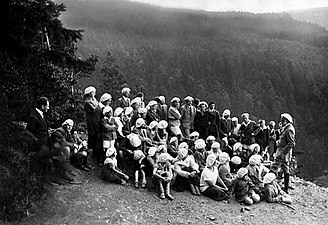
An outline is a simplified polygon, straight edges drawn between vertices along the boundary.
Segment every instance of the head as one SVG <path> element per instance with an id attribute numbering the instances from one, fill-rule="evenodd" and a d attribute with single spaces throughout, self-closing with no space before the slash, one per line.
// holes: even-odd
<path id="1" fill-rule="evenodd" d="M 193 105 L 197 108 L 198 108 L 200 101 L 200 100 L 201 99 L 195 98 L 193 102 Z"/>
<path id="2" fill-rule="evenodd" d="M 265 120 L 259 120 L 259 122 L 258 122 L 260 127 L 263 128 L 265 127 Z"/>
<path id="3" fill-rule="evenodd" d="M 275 128 L 276 123 L 274 121 L 270 121 L 268 125 L 271 130 Z"/>
<path id="4" fill-rule="evenodd" d="M 148 126 L 150 130 L 156 131 L 155 130 L 157 129 L 158 123 L 157 121 L 152 121 Z"/>
<path id="5" fill-rule="evenodd" d="M 104 106 L 109 106 L 111 104 L 112 98 L 110 94 L 106 93 L 105 93 L 101 96 L 100 101 Z"/>
<path id="6" fill-rule="evenodd" d="M 131 92 L 130 88 L 126 88 L 128 87 L 122 89 L 122 94 L 123 96 L 128 98 L 130 96 L 130 92 Z"/>
<path id="7" fill-rule="evenodd" d="M 47 111 L 48 111 L 50 107 L 49 100 L 45 97 L 39 97 L 36 101 L 36 108 L 37 108 L 42 111 L 42 112 L 47 113 Z"/>
<path id="8" fill-rule="evenodd" d="M 87 86 L 89 87 L 85 88 L 84 94 L 86 98 L 94 98 L 96 94 L 96 88 L 92 86 Z"/>
<path id="9" fill-rule="evenodd" d="M 215 139 L 215 137 L 211 135 L 206 138 L 206 143 L 210 146 L 214 143 Z"/>
<path id="10" fill-rule="evenodd" d="M 263 183 L 265 184 L 269 184 L 274 183 L 272 182 L 276 179 L 276 175 L 274 173 L 270 172 L 266 174 L 263 179 Z"/>
<path id="11" fill-rule="evenodd" d="M 206 102 L 203 101 L 199 103 L 199 110 L 203 112 L 205 112 L 208 106 Z"/>
<path id="12" fill-rule="evenodd" d="M 138 118 L 136 121 L 135 126 L 136 128 L 140 128 L 141 129 L 146 127 L 146 124 L 144 119 L 142 118 Z"/>
<path id="13" fill-rule="evenodd" d="M 238 118 L 237 117 L 233 117 L 231 120 L 234 127 L 236 127 L 238 124 Z"/>
<path id="14" fill-rule="evenodd" d="M 249 159 L 249 164 L 255 166 L 260 166 L 262 159 L 262 157 L 261 156 L 256 154 L 257 155 L 252 155 Z"/>
<path id="15" fill-rule="evenodd" d="M 180 99 L 176 97 L 175 97 L 173 98 L 172 98 L 171 102 L 171 106 L 177 108 L 181 107 L 180 106 Z"/>
<path id="16" fill-rule="evenodd" d="M 220 147 L 220 143 L 218 142 L 214 142 L 211 146 L 211 151 L 212 149 L 213 153 L 220 153 L 221 151 Z"/>
<path id="17" fill-rule="evenodd" d="M 63 127 L 68 131 L 70 132 L 72 129 L 74 124 L 73 120 L 69 119 L 68 119 L 64 121 L 62 125 L 62 127 Z"/>
<path id="18" fill-rule="evenodd" d="M 241 116 L 241 117 L 243 121 L 243 122 L 248 123 L 249 121 L 249 114 L 247 113 L 243 113 Z"/>
<path id="19" fill-rule="evenodd" d="M 189 137 L 190 137 L 191 140 L 195 140 L 194 141 L 199 139 L 199 133 L 196 131 L 195 131 L 191 133 Z"/>
<path id="20" fill-rule="evenodd" d="M 229 162 L 230 161 L 230 157 L 228 153 L 224 152 L 222 152 L 221 154 L 220 152 L 219 159 L 220 164 L 225 164 Z"/>
<path id="21" fill-rule="evenodd" d="M 230 117 L 231 113 L 232 112 L 228 109 L 225 109 L 222 115 L 223 115 L 224 118 L 227 119 Z"/>
<path id="22" fill-rule="evenodd" d="M 244 167 L 240 168 L 237 172 L 237 176 L 236 177 L 240 179 L 242 179 L 248 174 L 248 170 L 245 168 Z"/>
<path id="23" fill-rule="evenodd" d="M 206 167 L 211 168 L 214 166 L 215 166 L 217 160 L 217 156 L 215 154 L 211 154 L 207 156 L 206 161 Z"/>
<path id="24" fill-rule="evenodd" d="M 133 108 L 131 107 L 127 107 L 125 110 L 124 115 L 129 119 L 132 117 L 133 113 Z"/>
<path id="25" fill-rule="evenodd" d="M 178 138 L 174 136 L 175 137 L 171 137 L 170 141 L 169 141 L 171 145 L 176 146 L 178 146 Z"/>
<path id="26" fill-rule="evenodd" d="M 149 102 L 148 105 L 151 111 L 156 111 L 158 108 L 158 102 L 157 102 L 154 100 L 153 100 Z"/>
<path id="27" fill-rule="evenodd" d="M 184 97 L 186 98 L 184 99 L 186 103 L 186 105 L 191 106 L 193 102 L 193 98 L 190 96 L 186 96 L 188 97 Z"/>
<path id="28" fill-rule="evenodd" d="M 124 110 L 123 108 L 119 107 L 117 107 L 114 112 L 114 116 L 116 117 L 120 117 L 121 118 L 123 114 Z"/>
<path id="29" fill-rule="evenodd" d="M 199 139 L 194 142 L 195 150 L 201 152 L 203 152 L 205 150 L 206 144 L 204 140 L 203 139 Z"/>
<path id="30" fill-rule="evenodd" d="M 283 113 L 282 115 L 281 113 L 281 117 L 280 121 L 282 125 L 283 126 L 287 125 L 289 123 L 293 123 L 293 119 L 291 115 L 287 113 Z"/>
<path id="31" fill-rule="evenodd" d="M 106 106 L 103 110 L 103 115 L 109 118 L 113 116 L 113 111 L 111 107 L 110 106 Z"/>
<path id="32" fill-rule="evenodd" d="M 188 150 L 186 148 L 182 148 L 180 149 L 179 150 L 177 156 L 177 158 L 181 160 L 185 160 L 188 156 Z"/>
<path id="33" fill-rule="evenodd" d="M 210 102 L 209 104 L 209 108 L 210 110 L 214 110 L 216 106 L 216 103 L 214 102 Z"/>
<path id="34" fill-rule="evenodd" d="M 144 100 L 144 96 L 143 92 L 138 92 L 136 96 L 137 98 L 138 96 L 141 100 L 142 102 Z"/>
<path id="35" fill-rule="evenodd" d="M 168 123 L 164 120 L 161 120 L 158 124 L 157 126 L 159 130 L 164 130 L 168 127 Z"/>

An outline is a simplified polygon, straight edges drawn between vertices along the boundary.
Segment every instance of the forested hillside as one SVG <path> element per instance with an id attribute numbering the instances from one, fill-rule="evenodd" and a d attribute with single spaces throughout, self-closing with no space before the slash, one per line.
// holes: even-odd
<path id="1" fill-rule="evenodd" d="M 62 1 L 67 5 L 67 11 L 62 17 L 64 24 L 72 28 L 85 30 L 83 41 L 78 44 L 80 54 L 87 56 L 91 53 L 104 57 L 109 50 L 116 59 L 121 73 L 132 88 L 144 91 L 147 99 L 159 94 L 167 95 L 167 100 L 176 95 L 183 97 L 188 94 L 210 101 L 215 100 L 220 111 L 230 107 L 232 114 L 238 116 L 244 111 L 250 112 L 254 119 L 278 120 L 281 112 L 289 112 L 294 116 L 297 133 L 297 142 L 296 153 L 304 152 L 299 156 L 302 166 L 301 171 L 304 176 L 312 178 L 328 167 L 328 115 L 328 32 L 321 26 L 294 20 L 289 14 L 259 14 L 232 12 L 219 13 L 163 8 L 128 1 L 104 0 L 82 1 L 84 0 Z M 81 87 L 91 84 L 97 86 L 101 85 L 103 79 L 98 70 L 93 78 L 80 80 Z"/>

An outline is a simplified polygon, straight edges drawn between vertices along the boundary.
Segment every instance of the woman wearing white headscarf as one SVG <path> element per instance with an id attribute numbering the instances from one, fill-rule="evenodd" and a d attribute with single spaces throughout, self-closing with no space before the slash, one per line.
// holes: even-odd
<path id="1" fill-rule="evenodd" d="M 97 134 L 96 132 L 97 128 L 94 126 L 100 126 L 100 122 L 98 125 L 94 121 L 94 114 L 95 110 L 98 105 L 98 102 L 96 98 L 95 99 L 96 89 L 92 86 L 90 86 L 85 89 L 84 94 L 84 99 L 85 99 L 84 103 L 84 107 L 86 114 L 87 119 L 88 139 L 88 146 L 89 148 L 94 150 L 96 147 L 97 138 Z"/>
<path id="2" fill-rule="evenodd" d="M 217 201 L 221 201 L 229 198 L 229 197 L 226 193 L 228 190 L 227 186 L 224 183 L 219 176 L 217 167 L 216 166 L 216 161 L 217 157 L 215 154 L 211 154 L 207 157 L 206 162 L 206 166 L 203 171 L 201 175 L 200 182 L 200 188 L 202 195 L 206 196 L 213 199 Z"/>

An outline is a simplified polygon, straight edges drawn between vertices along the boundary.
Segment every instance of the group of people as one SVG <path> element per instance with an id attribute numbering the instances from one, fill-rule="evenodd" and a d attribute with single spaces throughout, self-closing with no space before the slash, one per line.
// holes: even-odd
<path id="1" fill-rule="evenodd" d="M 122 88 L 122 95 L 117 101 L 113 109 L 112 96 L 108 93 L 102 94 L 98 102 L 96 98 L 96 89 L 90 85 L 84 90 L 85 97 L 84 106 L 86 113 L 88 139 L 83 141 L 75 134 L 70 132 L 74 123 L 70 118 L 63 122 L 62 127 L 51 133 L 49 140 L 42 141 L 42 136 L 38 130 L 42 129 L 44 138 L 50 134 L 46 133 L 47 126 L 33 126 L 33 120 L 28 121 L 27 129 L 35 135 L 38 149 L 36 155 L 48 146 L 50 159 L 55 163 L 63 179 L 74 180 L 74 172 L 70 167 L 71 163 L 84 171 L 92 169 L 88 162 L 88 157 L 91 152 L 97 163 L 102 169 L 101 178 L 107 182 L 125 184 L 132 176 L 135 188 L 145 188 L 150 180 L 158 189 L 160 198 L 173 200 L 170 190 L 181 191 L 188 190 L 194 195 L 203 195 L 219 201 L 229 199 L 234 195 L 238 202 L 248 204 L 262 200 L 270 202 L 282 202 L 291 203 L 291 199 L 288 194 L 289 184 L 289 164 L 295 143 L 295 130 L 293 126 L 293 118 L 287 113 L 282 113 L 279 128 L 275 128 L 275 122 L 271 120 L 267 128 L 263 119 L 256 123 L 249 118 L 249 114 L 244 112 L 241 116 L 241 125 L 237 117 L 231 117 L 230 109 L 225 109 L 221 116 L 219 111 L 215 109 L 215 102 L 208 103 L 189 96 L 184 98 L 184 104 L 180 107 L 181 101 L 177 96 L 171 99 L 170 106 L 166 105 L 165 96 L 156 96 L 145 105 L 143 93 L 138 93 L 134 98 L 130 99 L 131 90 L 127 88 Z M 49 107 L 49 101 L 45 98 L 40 98 L 44 101 L 37 101 L 37 108 L 30 116 L 42 122 L 43 115 Z M 283 190 L 276 180 L 283 178 L 284 182 Z"/>

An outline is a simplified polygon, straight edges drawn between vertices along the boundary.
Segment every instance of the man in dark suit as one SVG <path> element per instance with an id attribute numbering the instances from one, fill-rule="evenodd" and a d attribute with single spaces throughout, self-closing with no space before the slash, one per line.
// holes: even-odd
<path id="1" fill-rule="evenodd" d="M 130 88 L 125 87 L 125 88 L 122 89 L 122 98 L 121 96 L 118 100 L 117 107 L 120 107 L 124 109 L 131 106 L 131 102 L 129 96 L 130 98 L 130 92 L 131 92 Z"/>

